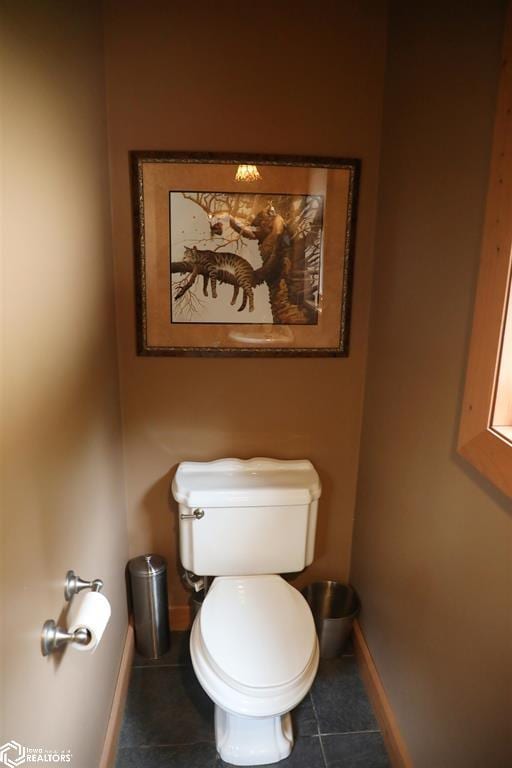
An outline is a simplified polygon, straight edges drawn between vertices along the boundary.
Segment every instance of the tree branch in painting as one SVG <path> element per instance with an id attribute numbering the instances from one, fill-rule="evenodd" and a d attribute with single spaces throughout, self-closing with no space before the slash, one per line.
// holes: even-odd
<path id="1" fill-rule="evenodd" d="M 195 203 L 207 215 L 213 249 L 209 250 L 185 247 L 183 260 L 171 262 L 171 272 L 185 274 L 185 278 L 174 284 L 174 300 L 178 303 L 191 292 L 199 276 L 203 277 L 203 295 L 208 298 L 208 283 L 211 282 L 211 298 L 217 298 L 216 282 L 233 284 L 234 290 L 231 304 L 235 303 L 240 291 L 243 295 L 239 311 L 254 311 L 254 289 L 263 283 L 267 286 L 273 322 L 277 324 L 315 324 L 317 320 L 320 287 L 321 241 L 323 218 L 323 201 L 320 196 L 304 195 L 276 195 L 272 200 L 267 195 L 206 192 L 182 192 L 183 197 Z M 238 252 L 247 245 L 247 241 L 256 241 L 261 261 L 260 265 L 254 267 Z M 237 253 L 220 250 L 234 244 Z"/>

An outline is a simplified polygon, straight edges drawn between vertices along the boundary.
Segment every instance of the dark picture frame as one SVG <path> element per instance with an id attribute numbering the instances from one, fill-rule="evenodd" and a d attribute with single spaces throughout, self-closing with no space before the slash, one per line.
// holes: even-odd
<path id="1" fill-rule="evenodd" d="M 277 155 L 190 153 L 152 150 L 130 152 L 135 248 L 137 351 L 140 356 L 278 356 L 339 357 L 348 356 L 358 198 L 361 162 L 357 159 Z M 257 179 L 237 181 L 235 177 L 241 166 L 257 167 Z"/>

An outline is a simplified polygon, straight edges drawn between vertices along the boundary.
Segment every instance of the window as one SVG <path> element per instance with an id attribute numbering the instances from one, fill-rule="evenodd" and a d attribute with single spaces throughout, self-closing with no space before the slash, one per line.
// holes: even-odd
<path id="1" fill-rule="evenodd" d="M 459 435 L 458 452 L 507 495 L 512 496 L 512 301 L 510 297 L 512 228 L 512 15 L 509 11 L 505 35 L 503 64 L 495 123 L 490 176 L 483 236 L 481 257 L 467 375 Z"/>
<path id="2" fill-rule="evenodd" d="M 496 393 L 492 421 L 492 429 L 512 444 L 512 303 L 509 277 L 507 304 L 503 328 L 499 367 L 497 375 Z"/>

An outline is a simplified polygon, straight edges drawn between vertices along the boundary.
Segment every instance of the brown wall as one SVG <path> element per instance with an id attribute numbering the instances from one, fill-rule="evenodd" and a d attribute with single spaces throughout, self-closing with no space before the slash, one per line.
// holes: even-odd
<path id="1" fill-rule="evenodd" d="M 4 453 L 2 488 L 3 522 L 0 583 L 3 589 L 1 666 L 2 670 L 0 743 L 13 739 L 29 747 L 72 750 L 74 768 L 92 768 L 99 764 L 126 628 L 124 574 L 127 546 L 122 477 L 110 235 L 108 173 L 99 3 L 88 0 L 69 2 L 2 2 L 2 159 L 3 353 L 2 432 Z M 40 633 L 44 620 L 59 617 L 64 607 L 63 587 L 65 572 L 72 567 L 85 578 L 103 577 L 114 615 L 94 656 L 69 649 L 61 657 L 42 658 L 40 651 Z"/>
<path id="2" fill-rule="evenodd" d="M 455 453 L 482 225 L 503 19 L 503 3 L 484 0 L 471 3 L 394 2 L 391 9 L 376 255 L 367 384 L 353 554 L 352 578 L 363 599 L 363 628 L 416 768 L 505 768 L 512 764 L 510 717 L 512 709 L 511 649 L 512 506 Z"/>
<path id="3" fill-rule="evenodd" d="M 318 2 L 277 3 L 263 0 L 257 4 L 233 2 L 172 3 L 107 0 L 105 10 L 108 108 L 111 161 L 116 290 L 126 471 L 126 490 L 131 554 L 155 550 L 170 558 L 170 601 L 176 605 L 187 601 L 176 571 L 176 512 L 168 507 L 169 480 L 178 462 L 232 456 L 310 457 L 319 469 L 324 488 L 321 504 L 316 562 L 306 575 L 346 578 L 349 566 L 365 362 L 385 47 L 386 18 L 384 2 Z M 129 149 L 153 149 L 238 151 L 356 156 L 364 160 L 358 233 L 351 352 L 349 359 L 283 360 L 137 358 L 135 354 L 133 260 L 128 160 Z"/>

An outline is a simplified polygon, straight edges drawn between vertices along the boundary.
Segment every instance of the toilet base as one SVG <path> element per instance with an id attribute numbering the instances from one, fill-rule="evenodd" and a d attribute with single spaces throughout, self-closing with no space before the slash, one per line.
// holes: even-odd
<path id="1" fill-rule="evenodd" d="M 223 761 L 240 766 L 249 766 L 269 764 L 280 761 L 289 755 L 293 746 L 293 734 L 290 714 L 267 717 L 246 717 L 230 713 L 215 704 L 215 728 L 216 748 Z"/>

